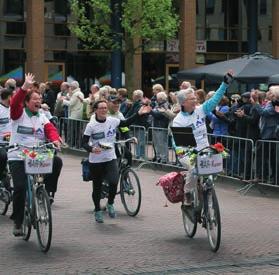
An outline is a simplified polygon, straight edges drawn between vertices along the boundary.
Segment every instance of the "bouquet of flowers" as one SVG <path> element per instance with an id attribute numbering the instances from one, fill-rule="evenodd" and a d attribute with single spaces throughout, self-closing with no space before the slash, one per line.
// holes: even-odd
<path id="1" fill-rule="evenodd" d="M 184 158 L 186 159 L 187 157 L 187 160 L 191 166 L 193 166 L 195 165 L 198 153 L 198 152 L 195 148 L 191 147 L 184 148 L 182 147 L 177 147 L 175 151 L 176 153 L 176 154 L 180 160 Z M 212 145 L 209 147 L 215 150 L 213 151 L 221 154 L 223 158 L 228 158 L 229 156 L 228 150 L 224 147 L 222 143 L 218 142 L 218 143 Z"/>
<path id="2" fill-rule="evenodd" d="M 187 163 L 189 160 L 189 164 L 194 167 L 197 156 L 197 150 L 195 148 L 191 147 L 184 148 L 182 147 L 177 147 L 175 151 L 176 153 L 176 154 L 180 160 L 180 162 L 182 158 L 187 159 Z"/>
<path id="3" fill-rule="evenodd" d="M 212 148 L 222 155 L 222 156 L 224 159 L 229 157 L 228 149 L 225 148 L 222 143 L 218 142 L 216 143 L 215 144 L 210 146 Z"/>
<path id="4" fill-rule="evenodd" d="M 27 157 L 32 158 L 30 159 L 37 160 L 43 162 L 45 160 L 49 158 L 53 158 L 54 156 L 54 151 L 50 149 L 45 150 L 41 152 L 32 150 L 24 149 L 19 153 L 19 156 L 23 159 L 25 159 Z"/>

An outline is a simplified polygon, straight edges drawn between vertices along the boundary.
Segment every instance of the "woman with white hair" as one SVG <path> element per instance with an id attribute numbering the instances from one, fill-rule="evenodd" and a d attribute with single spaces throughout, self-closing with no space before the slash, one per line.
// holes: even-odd
<path id="1" fill-rule="evenodd" d="M 196 149 L 200 150 L 210 145 L 209 144 L 207 135 L 206 120 L 206 115 L 210 113 L 218 104 L 222 98 L 227 88 L 232 81 L 233 77 L 231 73 L 227 73 L 224 77 L 224 81 L 216 92 L 211 98 L 207 100 L 201 105 L 197 106 L 197 98 L 193 89 L 189 88 L 185 90 L 182 90 L 177 93 L 177 97 L 178 101 L 181 106 L 181 110 L 178 114 L 173 121 L 173 127 L 192 127 L 197 146 Z M 185 203 L 186 205 L 191 203 L 191 197 L 190 193 L 191 189 L 195 186 L 196 181 L 196 177 L 193 172 L 194 168 L 192 165 L 186 168 L 188 171 L 185 184 L 185 195 L 186 199 Z"/>
<path id="2" fill-rule="evenodd" d="M 82 100 L 84 99 L 84 95 L 80 89 L 79 84 L 77 81 L 74 81 L 69 84 L 70 88 L 69 90 L 70 97 L 69 99 L 65 97 L 61 97 L 60 100 L 62 100 L 64 105 L 68 106 L 68 117 L 71 119 L 82 119 L 83 109 L 83 104 Z"/>

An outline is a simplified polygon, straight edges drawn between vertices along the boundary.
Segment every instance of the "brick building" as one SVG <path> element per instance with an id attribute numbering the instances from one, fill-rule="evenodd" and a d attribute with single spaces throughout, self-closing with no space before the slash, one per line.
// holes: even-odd
<path id="1" fill-rule="evenodd" d="M 137 77 L 139 87 L 148 92 L 153 83 L 158 82 L 162 83 L 166 88 L 175 89 L 177 84 L 170 76 L 175 75 L 178 69 L 191 68 L 198 65 L 234 58 L 255 50 L 270 53 L 279 58 L 279 0 L 173 0 L 174 4 L 180 15 L 181 23 L 179 34 L 177 38 L 170 41 L 155 42 L 144 48 L 141 53 L 136 56 L 137 62 Z M 110 51 L 94 50 L 85 50 L 79 40 L 72 36 L 66 25 L 72 19 L 67 0 L 0 0 L 0 71 L 1 81 L 10 76 L 21 80 L 24 71 L 30 71 L 34 73 L 39 81 L 60 81 L 72 76 L 80 82 L 84 91 L 88 90 L 90 85 L 95 82 L 108 83 L 111 66 L 111 55 Z"/>

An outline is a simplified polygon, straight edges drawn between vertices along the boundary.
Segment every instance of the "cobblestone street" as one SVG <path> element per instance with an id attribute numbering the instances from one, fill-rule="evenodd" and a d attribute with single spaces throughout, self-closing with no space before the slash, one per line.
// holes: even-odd
<path id="1" fill-rule="evenodd" d="M 206 231 L 199 226 L 198 231 L 194 239 L 190 239 L 185 236 L 179 204 L 168 203 L 168 207 L 164 207 L 166 200 L 161 187 L 156 186 L 157 179 L 166 172 L 144 169 L 138 171 L 141 182 L 143 197 L 141 210 L 137 217 L 133 218 L 127 215 L 118 195 L 116 201 L 117 219 L 110 219 L 106 214 L 104 224 L 97 224 L 93 218 L 93 205 L 91 199 L 91 182 L 82 182 L 81 173 L 80 157 L 69 155 L 63 155 L 64 165 L 56 198 L 52 207 L 53 213 L 53 233 L 52 246 L 47 254 L 41 253 L 38 247 L 36 232 L 32 231 L 31 239 L 27 242 L 12 236 L 12 223 L 9 217 L 10 209 L 7 216 L 0 216 L 0 274 L 135 274 L 264 274 L 278 274 L 279 266 L 279 196 L 270 192 L 262 196 L 255 188 L 244 197 L 235 190 L 240 186 L 218 183 L 216 188 L 221 211 L 222 225 L 222 236 L 221 247 L 217 253 L 211 253 L 207 239 Z"/>

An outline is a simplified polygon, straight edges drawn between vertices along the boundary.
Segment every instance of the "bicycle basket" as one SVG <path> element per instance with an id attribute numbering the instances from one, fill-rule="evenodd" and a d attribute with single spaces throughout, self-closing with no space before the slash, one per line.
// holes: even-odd
<path id="1" fill-rule="evenodd" d="M 23 149 L 24 159 L 25 173 L 28 174 L 48 174 L 52 173 L 53 165 L 54 151 L 49 149 L 45 150 L 33 150 L 29 151 L 25 149 L 24 151 Z"/>
<path id="2" fill-rule="evenodd" d="M 198 155 L 196 161 L 197 174 L 200 175 L 209 175 L 221 173 L 223 170 L 223 159 L 222 154 L 213 154 L 209 155 Z"/>
<path id="3" fill-rule="evenodd" d="M 157 184 L 158 185 L 162 186 L 164 193 L 166 197 L 170 202 L 175 203 L 182 202 L 184 197 L 184 178 L 183 173 L 175 172 L 171 172 L 161 177 L 160 178 Z"/>

